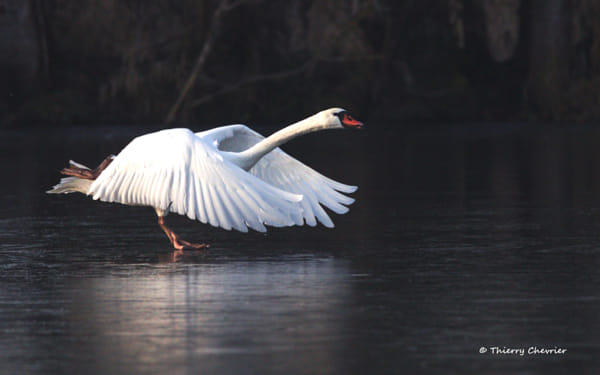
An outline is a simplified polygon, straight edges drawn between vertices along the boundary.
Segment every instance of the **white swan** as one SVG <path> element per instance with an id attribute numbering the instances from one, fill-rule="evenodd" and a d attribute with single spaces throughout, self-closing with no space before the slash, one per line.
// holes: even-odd
<path id="1" fill-rule="evenodd" d="M 183 240 L 166 226 L 164 217 L 171 211 L 228 230 L 248 231 L 248 227 L 261 232 L 266 231 L 265 225 L 278 227 L 305 224 L 315 226 L 318 221 L 327 227 L 335 226 L 321 205 L 339 214 L 346 213 L 353 199 L 340 193 L 353 193 L 357 187 L 339 183 L 320 174 L 282 151 L 278 146 L 300 135 L 325 129 L 362 128 L 363 124 L 353 118 L 342 108 L 330 108 L 287 127 L 266 138 L 244 125 L 223 126 L 194 134 L 190 129 L 167 129 L 135 138 L 116 156 L 109 156 L 94 170 L 73 161 L 61 173 L 68 176 L 46 193 L 52 194 L 80 192 L 102 201 L 153 207 L 158 215 L 158 222 L 176 249 L 203 248 L 207 244 L 194 244 Z"/>

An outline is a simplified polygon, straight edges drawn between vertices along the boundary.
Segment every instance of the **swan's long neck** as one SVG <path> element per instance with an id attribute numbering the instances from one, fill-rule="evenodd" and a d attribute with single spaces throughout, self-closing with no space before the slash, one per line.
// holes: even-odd
<path id="1" fill-rule="evenodd" d="M 309 133 L 336 127 L 335 125 L 320 121 L 313 116 L 289 126 L 276 132 L 248 149 L 237 154 L 236 161 L 239 166 L 246 170 L 250 169 L 265 155 L 274 149 L 296 137 Z"/>

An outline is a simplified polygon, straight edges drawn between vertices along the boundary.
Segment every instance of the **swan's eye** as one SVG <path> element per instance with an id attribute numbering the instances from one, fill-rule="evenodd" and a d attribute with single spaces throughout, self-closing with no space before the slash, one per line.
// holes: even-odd
<path id="1" fill-rule="evenodd" d="M 339 117 L 337 118 L 341 121 L 339 122 L 343 122 L 344 115 L 346 114 L 346 111 L 339 111 L 341 112 L 334 113 L 334 116 Z"/>

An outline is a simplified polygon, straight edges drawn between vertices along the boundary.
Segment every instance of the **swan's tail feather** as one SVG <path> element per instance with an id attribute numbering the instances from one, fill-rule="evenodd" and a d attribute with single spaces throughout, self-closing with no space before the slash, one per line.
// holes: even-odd
<path id="1" fill-rule="evenodd" d="M 69 161 L 69 166 L 61 170 L 61 174 L 69 176 L 76 177 L 83 179 L 94 180 L 108 167 L 115 157 L 114 155 L 109 155 L 100 165 L 93 170 L 86 166 L 82 164 L 76 162 L 72 160 Z"/>
<path id="2" fill-rule="evenodd" d="M 53 187 L 54 188 L 46 192 L 50 194 L 66 194 L 76 192 L 87 194 L 92 183 L 102 171 L 104 169 L 108 166 L 114 157 L 112 155 L 104 160 L 99 167 L 92 171 L 89 167 L 71 160 L 69 162 L 69 166 L 60 171 L 62 175 L 70 176 L 61 179 L 59 183 Z"/>
<path id="3" fill-rule="evenodd" d="M 87 194 L 91 185 L 93 180 L 83 178 L 75 177 L 66 177 L 61 179 L 59 184 L 55 185 L 51 190 L 46 191 L 46 193 L 53 194 L 66 194 L 76 192 Z"/>
<path id="4" fill-rule="evenodd" d="M 91 169 L 86 166 L 71 160 L 69 162 L 69 166 L 61 170 L 61 174 L 80 178 L 85 179 L 94 180 L 95 178 Z"/>
<path id="5" fill-rule="evenodd" d="M 80 169 L 90 170 L 90 168 L 84 165 L 79 163 L 72 160 L 69 160 L 69 164 L 74 167 L 76 167 Z"/>

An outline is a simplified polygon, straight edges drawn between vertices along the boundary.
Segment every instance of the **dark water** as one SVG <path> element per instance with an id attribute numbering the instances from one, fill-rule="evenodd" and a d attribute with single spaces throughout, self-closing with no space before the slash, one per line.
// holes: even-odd
<path id="1" fill-rule="evenodd" d="M 50 196 L 42 193 L 58 180 L 58 171 L 69 158 L 94 166 L 144 130 L 109 128 L 94 130 L 3 132 L 0 144 L 3 177 L 0 193 L 0 373 L 13 374 L 77 373 L 82 374 L 401 374 L 525 374 L 600 373 L 600 130 L 582 127 L 563 130 L 499 124 L 482 126 L 437 127 L 421 130 L 406 128 L 382 134 L 375 126 L 360 134 L 348 132 L 315 134 L 293 142 L 286 149 L 330 177 L 361 186 L 350 214 L 334 217 L 336 229 L 295 228 L 243 235 L 217 229 L 169 215 L 171 226 L 189 240 L 210 242 L 210 251 L 174 254 L 151 209 L 100 203 L 80 195 Z M 528 349 L 567 349 L 563 354 L 529 354 Z M 514 354 L 497 354 L 493 348 L 514 350 Z"/>

